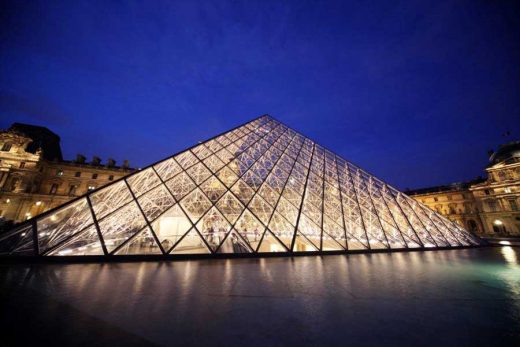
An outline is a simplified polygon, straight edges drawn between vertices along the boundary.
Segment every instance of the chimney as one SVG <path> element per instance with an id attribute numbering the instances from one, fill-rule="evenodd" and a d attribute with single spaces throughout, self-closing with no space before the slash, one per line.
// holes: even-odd
<path id="1" fill-rule="evenodd" d="M 107 166 L 109 167 L 113 167 L 116 166 L 116 161 L 114 159 L 110 158 L 109 158 L 107 162 Z"/>
<path id="2" fill-rule="evenodd" d="M 97 156 L 93 156 L 93 158 L 91 164 L 94 165 L 100 165 L 101 161 L 101 160 L 102 159 Z"/>
<path id="3" fill-rule="evenodd" d="M 76 158 L 76 162 L 81 164 L 85 163 L 86 158 L 85 156 L 81 154 L 77 154 Z"/>
<path id="4" fill-rule="evenodd" d="M 123 163 L 122 167 L 126 169 L 130 168 L 129 167 L 129 162 L 128 160 L 124 160 Z"/>

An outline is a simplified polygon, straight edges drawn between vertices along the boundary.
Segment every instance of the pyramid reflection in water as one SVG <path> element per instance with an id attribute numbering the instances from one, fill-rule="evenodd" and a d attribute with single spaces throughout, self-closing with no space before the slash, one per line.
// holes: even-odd
<path id="1" fill-rule="evenodd" d="M 478 245 L 479 240 L 459 226 L 277 121 L 266 115 L 182 152 L 36 217 L 0 238 L 0 255 L 128 255 L 293 252 L 452 247 Z"/>

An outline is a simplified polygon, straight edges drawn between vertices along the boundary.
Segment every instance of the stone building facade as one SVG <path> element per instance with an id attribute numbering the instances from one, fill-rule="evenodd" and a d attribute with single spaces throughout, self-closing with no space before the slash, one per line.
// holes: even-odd
<path id="1" fill-rule="evenodd" d="M 89 190 L 99 187 L 128 174 L 134 170 L 128 166 L 127 160 L 122 166 L 116 166 L 115 160 L 109 159 L 106 164 L 102 164 L 100 158 L 94 157 L 89 163 L 83 155 L 78 155 L 76 160 L 63 160 L 59 136 L 44 127 L 15 123 L 8 129 L 0 132 L 0 219 L 4 222 L 9 221 L 18 222 L 28 219 L 85 193 Z"/>
<path id="2" fill-rule="evenodd" d="M 486 168 L 487 178 L 444 186 L 435 187 L 406 191 L 407 194 L 431 208 L 445 215 L 451 220 L 456 221 L 467 229 L 483 236 L 520 236 L 520 141 L 508 143 L 500 146 L 497 151 L 491 153 L 489 164 Z"/>

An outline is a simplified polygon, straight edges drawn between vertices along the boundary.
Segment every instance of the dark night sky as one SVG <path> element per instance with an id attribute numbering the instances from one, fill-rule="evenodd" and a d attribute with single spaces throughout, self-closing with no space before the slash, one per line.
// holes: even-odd
<path id="1" fill-rule="evenodd" d="M 480 174 L 487 161 L 486 151 L 508 140 L 520 140 L 520 11 L 516 1 L 338 1 L 272 1 L 217 1 L 207 2 L 141 1 L 24 1 L 0 2 L 0 128 L 6 128 L 15 121 L 47 126 L 61 136 L 65 157 L 71 159 L 77 152 L 120 160 L 127 158 L 134 166 L 144 166 L 262 114 L 268 113 L 342 156 L 402 189 L 428 186 L 470 179 Z M 500 136 L 507 129 L 513 134 L 508 139 Z"/>

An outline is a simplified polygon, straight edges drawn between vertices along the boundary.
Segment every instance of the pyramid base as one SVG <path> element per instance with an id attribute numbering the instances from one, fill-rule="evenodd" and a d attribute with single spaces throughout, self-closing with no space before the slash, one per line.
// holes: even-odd
<path id="1" fill-rule="evenodd" d="M 483 244 L 481 245 L 463 246 L 428 248 L 412 248 L 356 250 L 302 252 L 290 253 L 286 252 L 266 253 L 225 253 L 203 254 L 190 254 L 142 255 L 88 256 L 0 256 L 0 262 L 6 264 L 22 264 L 45 263 L 83 263 L 122 262 L 161 261 L 192 260 L 201 259 L 220 259 L 243 258 L 291 257 L 308 256 L 349 255 L 360 254 L 383 253 L 418 252 L 429 251 L 439 251 L 494 247 L 490 245 Z"/>

